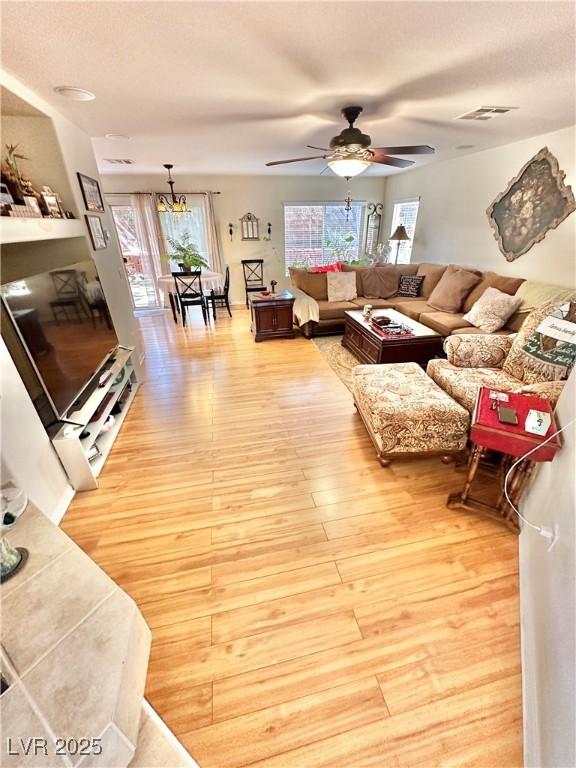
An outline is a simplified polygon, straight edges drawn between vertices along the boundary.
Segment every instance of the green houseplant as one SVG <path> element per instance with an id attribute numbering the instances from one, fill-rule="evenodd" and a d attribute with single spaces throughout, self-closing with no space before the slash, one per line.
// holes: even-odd
<path id="1" fill-rule="evenodd" d="M 208 264 L 200 253 L 196 244 L 192 242 L 191 236 L 188 232 L 184 232 L 179 240 L 172 238 L 166 238 L 172 252 L 165 257 L 168 261 L 176 263 L 177 265 L 182 264 L 186 271 L 196 268 L 208 268 Z"/>

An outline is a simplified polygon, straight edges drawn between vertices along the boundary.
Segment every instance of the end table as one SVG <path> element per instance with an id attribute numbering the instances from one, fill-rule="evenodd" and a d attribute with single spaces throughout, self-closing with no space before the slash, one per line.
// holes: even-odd
<path id="1" fill-rule="evenodd" d="M 294 296 L 286 290 L 281 293 L 264 295 L 263 293 L 255 293 L 250 295 L 250 303 L 252 324 L 251 329 L 254 334 L 256 342 L 276 338 L 294 338 L 293 308 L 294 302 Z"/>
<path id="2" fill-rule="evenodd" d="M 463 490 L 448 497 L 447 506 L 453 509 L 461 508 L 483 512 L 502 521 L 515 531 L 519 531 L 517 516 L 506 500 L 503 484 L 507 472 L 517 459 L 539 445 L 558 429 L 548 401 L 528 394 L 502 393 L 508 399 L 502 404 L 514 407 L 519 421 L 515 425 L 500 423 L 495 405 L 501 402 L 490 397 L 492 391 L 489 387 L 480 387 L 472 418 L 470 438 L 472 445 L 467 476 Z M 500 467 L 502 487 L 496 505 L 492 506 L 469 495 L 482 457 L 490 450 L 503 454 Z M 511 475 L 509 483 L 509 496 L 516 509 L 537 462 L 550 461 L 562 445 L 557 435 L 552 441 L 518 464 Z M 541 436 L 524 431 L 524 424 L 529 410 L 542 411 L 551 415 L 551 423 L 545 435 Z"/>

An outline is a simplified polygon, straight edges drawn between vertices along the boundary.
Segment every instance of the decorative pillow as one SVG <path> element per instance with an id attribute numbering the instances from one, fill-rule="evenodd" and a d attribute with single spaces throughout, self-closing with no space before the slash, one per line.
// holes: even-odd
<path id="1" fill-rule="evenodd" d="M 418 298 L 422 284 L 424 281 L 424 276 L 412 276 L 404 275 L 400 277 L 398 296 L 411 297 Z"/>
<path id="2" fill-rule="evenodd" d="M 465 313 L 470 311 L 474 305 L 489 287 L 498 289 L 500 291 L 509 295 L 515 295 L 520 286 L 525 282 L 524 278 L 506 277 L 490 271 L 487 271 L 482 274 L 482 280 L 469 294 L 464 301 L 462 309 Z"/>
<path id="3" fill-rule="evenodd" d="M 327 265 L 319 266 L 311 268 L 307 271 L 314 273 L 319 273 L 338 272 L 342 271 L 342 263 L 334 263 Z"/>
<path id="4" fill-rule="evenodd" d="M 432 292 L 447 269 L 446 265 L 427 263 L 422 263 L 418 265 L 417 276 L 423 276 L 424 280 L 420 290 L 420 295 L 425 298 L 429 297 Z"/>
<path id="5" fill-rule="evenodd" d="M 430 295 L 427 300 L 428 305 L 439 310 L 454 313 L 458 313 L 465 298 L 475 285 L 480 282 L 481 277 L 466 270 L 460 269 L 449 270 L 447 269 Z"/>
<path id="6" fill-rule="evenodd" d="M 516 336 L 509 353 L 502 367 L 505 372 L 521 380 L 526 384 L 533 384 L 546 381 L 559 381 L 567 378 L 576 360 L 576 302 L 568 302 L 560 305 L 546 304 L 530 313 Z"/>
<path id="7" fill-rule="evenodd" d="M 503 327 L 518 307 L 521 301 L 519 297 L 512 296 L 497 289 L 498 288 L 488 287 L 469 312 L 462 319 L 487 333 L 492 333 Z"/>
<path id="8" fill-rule="evenodd" d="M 357 297 L 356 276 L 355 272 L 330 272 L 326 274 L 327 280 L 327 289 L 328 301 L 335 302 L 349 301 Z"/>

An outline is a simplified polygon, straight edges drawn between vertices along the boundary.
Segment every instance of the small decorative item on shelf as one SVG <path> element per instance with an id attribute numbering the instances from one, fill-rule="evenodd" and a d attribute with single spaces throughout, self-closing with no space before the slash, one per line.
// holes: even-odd
<path id="1" fill-rule="evenodd" d="M 247 240 L 256 241 L 260 239 L 259 234 L 259 220 L 253 213 L 247 213 L 240 219 L 241 225 L 242 240 Z"/>
<path id="2" fill-rule="evenodd" d="M 365 321 L 369 321 L 371 319 L 372 315 L 373 307 L 369 304 L 365 304 L 363 308 L 363 316 Z"/>
<path id="3" fill-rule="evenodd" d="M 271 294 L 275 296 L 276 292 L 277 281 L 273 280 L 271 280 Z"/>
<path id="4" fill-rule="evenodd" d="M 40 206 L 35 196 L 28 196 L 24 196 L 24 205 L 26 209 L 26 216 L 32 218 L 42 218 L 42 212 Z"/>
<path id="5" fill-rule="evenodd" d="M 13 547 L 5 537 L 6 532 L 13 528 L 19 515 L 23 512 L 27 505 L 28 501 L 26 494 L 11 481 L 6 481 L 2 483 L 1 498 L 1 510 L 2 520 L 0 528 L 0 582 L 4 582 L 18 572 L 24 565 L 28 556 L 28 551 L 22 547 Z"/>
<path id="6" fill-rule="evenodd" d="M 49 186 L 43 186 L 41 196 L 44 203 L 44 207 L 46 214 L 49 218 L 63 218 L 63 214 L 57 196 Z"/>
<path id="7" fill-rule="evenodd" d="M 104 205 L 98 181 L 79 172 L 77 172 L 77 176 L 86 208 L 89 211 L 104 212 Z"/>

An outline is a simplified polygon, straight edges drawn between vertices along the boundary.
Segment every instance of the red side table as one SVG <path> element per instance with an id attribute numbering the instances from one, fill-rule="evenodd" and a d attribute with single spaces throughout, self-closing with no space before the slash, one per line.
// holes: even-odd
<path id="1" fill-rule="evenodd" d="M 448 508 L 463 508 L 483 512 L 502 520 L 515 531 L 519 531 L 517 517 L 505 498 L 503 485 L 506 474 L 516 460 L 538 446 L 558 429 L 548 401 L 536 396 L 526 394 L 504 393 L 509 400 L 500 404 L 514 408 L 519 419 L 516 425 L 506 424 L 499 421 L 496 407 L 500 402 L 490 397 L 492 390 L 487 387 L 480 387 L 472 418 L 470 438 L 472 444 L 466 481 L 462 491 L 449 495 L 447 504 Z M 495 506 L 472 497 L 470 493 L 480 462 L 488 451 L 495 451 L 503 454 L 500 469 L 501 492 Z M 558 435 L 546 445 L 540 448 L 516 466 L 509 480 L 508 494 L 516 509 L 537 462 L 551 461 L 561 446 L 560 436 Z M 537 410 L 550 414 L 551 422 L 546 434 L 541 436 L 525 432 L 524 425 L 529 410 Z"/>

